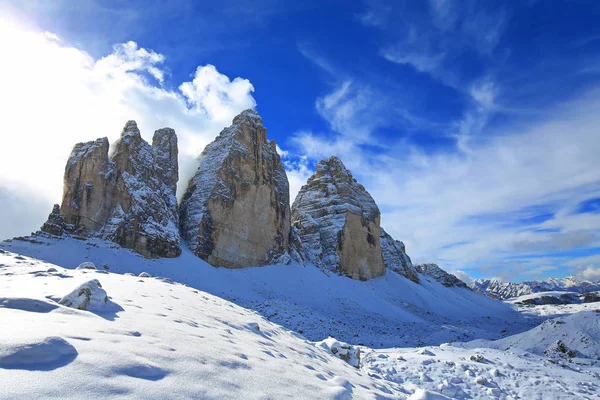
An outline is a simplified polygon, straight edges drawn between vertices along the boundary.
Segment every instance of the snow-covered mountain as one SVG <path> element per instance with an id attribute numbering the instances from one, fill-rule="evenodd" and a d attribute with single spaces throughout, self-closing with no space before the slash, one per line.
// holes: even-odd
<path id="1" fill-rule="evenodd" d="M 484 278 L 476 279 L 472 282 L 472 287 L 494 298 L 501 299 L 506 299 L 533 293 L 533 289 L 528 285 L 519 283 L 507 282 L 501 280 L 497 278 L 488 279 Z"/>
<path id="2" fill-rule="evenodd" d="M 590 342 L 600 337 L 592 312 L 585 318 L 586 336 L 579 336 L 581 318 L 574 318 L 557 335 L 570 337 L 553 346 L 559 353 L 584 359 L 586 369 L 563 371 L 571 367 L 545 364 L 535 346 L 533 367 L 528 355 L 504 354 L 497 343 L 520 343 L 520 336 L 533 343 L 539 334 L 535 327 L 546 318 L 478 293 L 483 290 L 504 297 L 535 291 L 532 286 L 494 283 L 476 291 L 435 264 L 413 265 L 404 245 L 382 230 L 378 205 L 337 156 L 322 159 L 290 208 L 288 181 L 274 141 L 269 142 L 259 114 L 246 109 L 201 154 L 198 169 L 178 206 L 175 199 L 178 176 L 176 132 L 168 128 L 156 131 L 152 145 L 143 141 L 134 121 L 128 121 L 113 153 L 106 138 L 76 145 L 66 165 L 62 205 L 57 204 L 39 233 L 0 242 L 0 398 L 230 398 L 373 399 L 522 398 L 572 394 L 571 386 L 584 396 L 598 394 L 598 384 L 580 384 L 587 379 L 598 378 L 595 350 L 574 344 L 573 334 Z M 484 351 L 447 344 L 475 339 L 488 346 Z M 539 375 L 551 383 L 540 389 Z M 539 340 L 536 346 L 549 347 Z"/>
<path id="3" fill-rule="evenodd" d="M 600 282 L 593 282 L 584 280 L 580 280 L 573 277 L 567 277 L 563 278 L 551 278 L 541 281 L 525 281 L 521 283 L 508 282 L 495 278 L 489 279 L 485 278 L 475 279 L 472 284 L 472 287 L 494 298 L 505 299 L 541 292 L 553 292 L 557 291 L 574 292 L 581 294 L 592 292 L 600 291 Z"/>
<path id="4" fill-rule="evenodd" d="M 580 280 L 570 276 L 563 278 L 551 278 L 541 281 L 525 281 L 522 283 L 531 287 L 533 292 L 560 291 L 567 291 L 581 293 L 581 294 L 596 291 L 600 291 L 600 282 L 595 282 L 584 280 Z"/>

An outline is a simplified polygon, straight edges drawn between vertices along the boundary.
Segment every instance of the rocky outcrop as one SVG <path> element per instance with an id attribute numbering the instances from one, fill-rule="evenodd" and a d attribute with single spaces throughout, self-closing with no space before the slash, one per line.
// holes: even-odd
<path id="1" fill-rule="evenodd" d="M 302 243 L 302 251 L 305 257 L 314 264 L 324 269 L 341 273 L 353 278 L 364 280 L 383 275 L 385 270 L 380 243 L 380 212 L 373 199 L 361 184 L 357 182 L 338 157 L 333 156 L 318 163 L 315 174 L 308 179 L 307 184 L 302 187 L 292 206 L 292 223 L 297 229 L 299 238 Z"/>
<path id="2" fill-rule="evenodd" d="M 533 292 L 532 288 L 526 284 L 509 282 L 503 281 L 497 278 L 488 279 L 484 278 L 481 278 L 473 280 L 472 287 L 493 298 L 504 300 L 507 299 L 524 295 L 532 294 Z"/>
<path id="3" fill-rule="evenodd" d="M 381 247 L 383 260 L 385 267 L 393 271 L 406 277 L 416 283 L 419 283 L 419 278 L 410 258 L 406 253 L 406 249 L 404 243 L 393 239 L 382 227 L 380 230 L 380 245 Z"/>
<path id="4" fill-rule="evenodd" d="M 86 236 L 95 235 L 114 242 L 148 257 L 177 257 L 181 252 L 179 233 L 177 227 L 177 203 L 175 193 L 178 176 L 177 157 L 177 139 L 174 131 L 168 128 L 155 131 L 152 147 L 142 139 L 136 122 L 128 120 L 115 147 L 113 155 L 109 158 L 109 145 L 107 137 L 90 142 L 76 144 L 70 156 L 65 169 L 63 201 L 60 211 L 70 232 Z"/>
<path id="5" fill-rule="evenodd" d="M 453 275 L 448 273 L 440 268 L 437 264 L 429 263 L 425 264 L 420 264 L 415 267 L 416 271 L 420 273 L 431 277 L 443 285 L 447 287 L 458 287 L 468 289 L 470 289 L 467 284 Z"/>
<path id="6" fill-rule="evenodd" d="M 180 207 L 180 224 L 181 234 L 195 254 L 212 265 L 232 268 L 266 265 L 287 252 L 289 246 L 290 228 L 289 185 L 283 164 L 276 150 L 275 142 L 267 140 L 261 117 L 255 110 L 246 110 L 234 118 L 231 126 L 223 130 L 215 140 L 205 148 L 201 155 L 199 168 L 190 182 Z"/>
<path id="7" fill-rule="evenodd" d="M 58 204 L 54 204 L 52 212 L 49 215 L 48 219 L 41 228 L 42 231 L 56 236 L 60 236 L 64 233 L 65 229 L 65 222 L 64 218 L 60 212 L 60 207 Z"/>

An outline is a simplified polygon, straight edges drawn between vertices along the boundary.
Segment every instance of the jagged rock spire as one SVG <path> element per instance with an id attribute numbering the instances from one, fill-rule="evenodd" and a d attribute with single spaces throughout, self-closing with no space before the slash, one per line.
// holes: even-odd
<path id="1" fill-rule="evenodd" d="M 177 206 L 175 194 L 177 179 L 177 140 L 174 130 L 166 128 L 155 134 L 156 147 L 151 146 L 143 140 L 135 121 L 128 121 L 123 128 L 120 139 L 116 142 L 114 154 L 109 158 L 109 145 L 107 137 L 75 145 L 65 168 L 63 200 L 60 212 L 71 232 L 86 235 L 95 235 L 115 242 L 148 257 L 175 257 L 181 253 L 179 233 L 177 227 Z"/>
<path id="2" fill-rule="evenodd" d="M 340 272 L 356 279 L 368 279 L 383 275 L 385 271 L 380 245 L 380 212 L 375 202 L 362 185 L 358 183 L 339 158 L 332 156 L 319 162 L 316 167 L 316 173 L 308 179 L 307 184 L 302 187 L 292 207 L 292 223 L 298 231 L 304 255 L 316 265 L 328 270 Z"/>
<path id="3" fill-rule="evenodd" d="M 196 255 L 212 265 L 233 268 L 265 265 L 287 252 L 289 245 L 290 225 L 289 186 L 286 174 L 274 141 L 267 141 L 266 130 L 258 113 L 254 110 L 245 110 L 234 118 L 231 126 L 224 129 L 216 139 L 204 149 L 201 155 L 199 168 L 189 184 L 180 207 L 180 227 L 182 236 Z"/>

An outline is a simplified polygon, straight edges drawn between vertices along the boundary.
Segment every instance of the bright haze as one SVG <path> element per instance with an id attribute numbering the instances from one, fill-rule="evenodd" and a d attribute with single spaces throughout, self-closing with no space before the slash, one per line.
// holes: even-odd
<path id="1" fill-rule="evenodd" d="M 377 201 L 382 213 L 382 225 L 395 239 L 403 240 L 414 262 L 434 262 L 465 277 L 495 276 L 513 280 L 571 276 L 600 280 L 600 4 L 594 1 L 513 1 L 304 1 L 263 0 L 250 2 L 218 1 L 82 1 L 5 0 L 0 6 L 0 104 L 2 128 L 0 163 L 0 238 L 27 234 L 38 229 L 62 194 L 64 166 L 73 144 L 106 136 L 114 142 L 126 121 L 134 118 L 147 141 L 156 129 L 168 126 L 177 130 L 180 152 L 180 195 L 196 167 L 195 158 L 242 109 L 256 108 L 262 116 L 270 139 L 275 139 L 287 168 L 292 200 L 321 158 L 337 154 Z"/>

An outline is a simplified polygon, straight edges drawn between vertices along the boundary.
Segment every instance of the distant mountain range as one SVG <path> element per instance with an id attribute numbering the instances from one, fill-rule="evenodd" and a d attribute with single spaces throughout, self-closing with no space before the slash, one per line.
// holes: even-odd
<path id="1" fill-rule="evenodd" d="M 574 292 L 582 294 L 592 292 L 600 291 L 600 282 L 595 282 L 583 280 L 579 280 L 571 276 L 563 278 L 550 278 L 546 280 L 532 281 L 525 281 L 521 283 L 508 282 L 495 278 L 489 279 L 483 278 L 479 279 L 475 279 L 471 285 L 473 289 L 480 291 L 491 297 L 497 298 L 502 300 L 534 293 L 555 291 Z"/>

